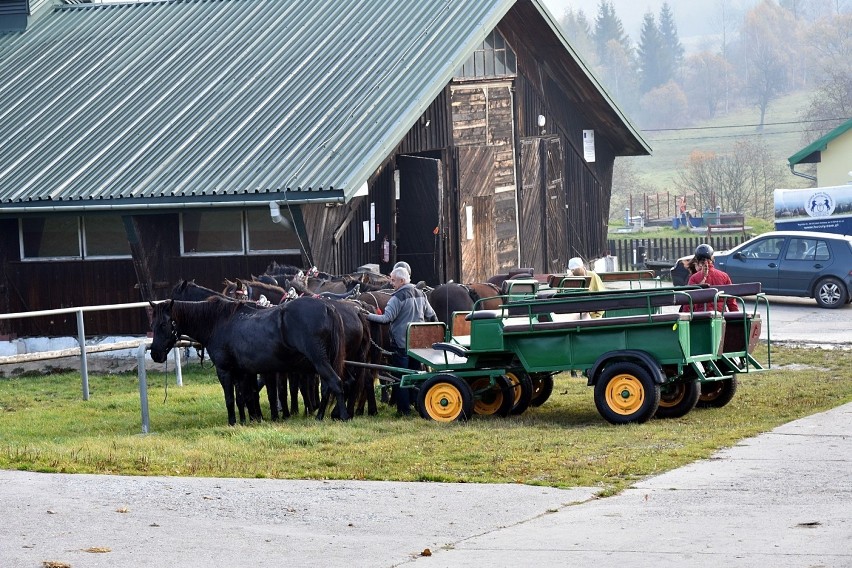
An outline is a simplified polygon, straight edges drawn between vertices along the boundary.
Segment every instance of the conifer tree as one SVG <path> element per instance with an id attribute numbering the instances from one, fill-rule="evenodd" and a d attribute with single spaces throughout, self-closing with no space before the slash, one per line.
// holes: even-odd
<path id="1" fill-rule="evenodd" d="M 677 29 L 671 9 L 668 3 L 664 2 L 660 10 L 658 30 L 661 38 L 662 46 L 660 63 L 661 75 L 661 84 L 671 80 L 679 80 L 680 70 L 682 66 L 684 57 L 684 49 L 679 40 Z"/>
<path id="2" fill-rule="evenodd" d="M 647 12 L 644 17 L 637 50 L 637 55 L 640 74 L 640 89 L 643 94 L 666 82 L 668 78 L 664 73 L 662 66 L 664 60 L 663 53 L 664 49 L 663 40 L 652 13 Z"/>

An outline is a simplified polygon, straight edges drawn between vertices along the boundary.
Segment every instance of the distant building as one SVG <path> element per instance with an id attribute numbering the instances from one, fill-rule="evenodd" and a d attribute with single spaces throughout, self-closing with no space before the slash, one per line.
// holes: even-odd
<path id="1" fill-rule="evenodd" d="M 816 163 L 817 173 L 813 180 L 818 187 L 837 186 L 852 183 L 852 129 L 852 118 L 807 146 L 787 159 L 792 172 L 798 175 L 803 175 L 795 170 L 795 165 L 804 164 Z M 810 179 L 814 176 L 804 175 Z"/>

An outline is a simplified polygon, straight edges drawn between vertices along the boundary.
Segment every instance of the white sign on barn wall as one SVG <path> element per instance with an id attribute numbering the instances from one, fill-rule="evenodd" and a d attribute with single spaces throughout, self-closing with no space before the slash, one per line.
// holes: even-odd
<path id="1" fill-rule="evenodd" d="M 584 157 L 585 161 L 590 162 L 595 162 L 594 130 L 583 130 L 583 147 Z"/>

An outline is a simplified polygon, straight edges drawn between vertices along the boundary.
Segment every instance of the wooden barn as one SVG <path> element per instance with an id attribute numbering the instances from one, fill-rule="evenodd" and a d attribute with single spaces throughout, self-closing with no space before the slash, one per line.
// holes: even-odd
<path id="1" fill-rule="evenodd" d="M 415 280 L 472 282 L 520 265 L 548 273 L 564 270 L 570 256 L 594 258 L 604 254 L 614 157 L 649 154 L 648 145 L 580 59 L 540 0 L 183 0 L 102 3 L 83 0 L 0 0 L 0 310 L 11 312 L 164 298 L 183 277 L 217 289 L 224 279 L 262 273 L 271 261 L 345 273 L 372 262 L 385 272 L 398 260 L 410 262 Z M 89 334 L 138 334 L 148 329 L 144 314 L 128 311 L 86 316 Z M 73 316 L 0 322 L 0 335 L 73 335 Z"/>

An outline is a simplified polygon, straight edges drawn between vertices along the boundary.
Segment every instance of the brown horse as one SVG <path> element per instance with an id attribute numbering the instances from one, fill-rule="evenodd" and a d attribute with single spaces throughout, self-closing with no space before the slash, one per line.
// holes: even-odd
<path id="1" fill-rule="evenodd" d="M 277 305 L 283 302 L 288 296 L 286 290 L 279 286 L 255 280 L 247 281 L 238 278 L 233 282 L 227 279 L 224 280 L 224 287 L 222 294 L 228 297 L 240 300 L 249 300 L 257 302 L 263 295 L 272 305 Z"/>

